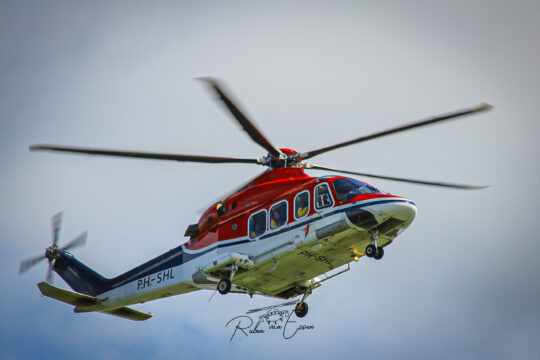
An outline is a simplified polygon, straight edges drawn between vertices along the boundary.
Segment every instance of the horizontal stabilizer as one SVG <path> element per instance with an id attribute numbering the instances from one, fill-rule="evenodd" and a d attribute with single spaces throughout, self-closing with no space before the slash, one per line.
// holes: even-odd
<path id="1" fill-rule="evenodd" d="M 88 312 L 88 310 L 84 310 L 85 307 L 94 306 L 99 304 L 99 299 L 91 296 L 56 287 L 46 282 L 42 282 L 37 285 L 43 295 L 77 307 L 73 310 L 77 313 L 82 312 Z M 132 320 L 140 321 L 150 319 L 153 315 L 150 313 L 146 313 L 126 307 L 98 311 L 100 312 Z"/>
<path id="2" fill-rule="evenodd" d="M 132 320 L 139 321 L 147 320 L 153 316 L 153 314 L 140 311 L 127 307 L 118 308 L 109 310 L 101 311 L 100 312 Z"/>
<path id="3" fill-rule="evenodd" d="M 38 285 L 39 290 L 43 295 L 60 301 L 74 306 L 85 307 L 99 304 L 99 300 L 97 298 L 87 295 L 75 292 L 57 287 L 50 284 L 46 282 L 40 282 Z"/>

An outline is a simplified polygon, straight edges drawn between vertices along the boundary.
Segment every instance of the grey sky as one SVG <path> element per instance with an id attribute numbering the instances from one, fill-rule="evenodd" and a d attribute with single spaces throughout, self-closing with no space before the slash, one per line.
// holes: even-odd
<path id="1" fill-rule="evenodd" d="M 308 5 L 295 2 L 152 2 L 59 2 L 4 1 L 0 3 L 0 249 L 0 278 L 5 289 L 1 295 L 0 358 L 17 359 L 46 354 L 63 358 L 204 357 L 226 358 L 256 354 L 260 358 L 304 356 L 385 358 L 537 358 L 540 351 L 539 267 L 535 256 L 540 250 L 534 225 L 539 214 L 539 160 L 537 107 L 540 90 L 539 2 L 452 1 L 312 2 Z M 495 105 L 495 109 L 485 114 L 345 148 L 313 159 L 316 164 L 389 175 L 491 185 L 489 190 L 462 192 L 365 179 L 386 191 L 408 197 L 419 205 L 415 223 L 389 247 L 382 262 L 362 260 L 349 272 L 325 284 L 309 298 L 309 319 L 318 329 L 286 341 L 277 336 L 251 337 L 230 343 L 226 321 L 249 309 L 275 303 L 269 299 L 235 295 L 210 297 L 211 292 L 200 292 L 144 304 L 136 308 L 156 314 L 142 325 L 99 314 L 73 315 L 69 306 L 41 297 L 35 285 L 45 277 L 45 265 L 18 277 L 18 261 L 41 252 L 50 242 L 49 217 L 59 210 L 65 211 L 61 240 L 65 242 L 88 229 L 89 243 L 75 255 L 105 276 L 113 276 L 181 243 L 186 225 L 197 220 L 199 208 L 264 169 L 246 165 L 204 165 L 101 158 L 28 152 L 30 144 L 45 143 L 222 156 L 262 156 L 265 151 L 250 142 L 194 77 L 207 75 L 219 77 L 276 146 L 309 150 L 393 126 L 485 102 Z"/>

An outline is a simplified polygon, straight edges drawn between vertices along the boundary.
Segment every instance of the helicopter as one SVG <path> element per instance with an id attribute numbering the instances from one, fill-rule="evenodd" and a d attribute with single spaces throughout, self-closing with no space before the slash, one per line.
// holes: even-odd
<path id="1" fill-rule="evenodd" d="M 296 316 L 302 318 L 308 314 L 307 297 L 325 281 L 350 270 L 350 264 L 364 256 L 376 260 L 383 259 L 385 249 L 413 222 L 417 210 L 414 202 L 403 197 L 384 192 L 366 182 L 341 175 L 309 176 L 304 170 L 315 170 L 463 190 L 481 189 L 486 187 L 379 175 L 320 166 L 306 161 L 320 154 L 374 139 L 486 111 L 493 107 L 486 103 L 454 112 L 410 123 L 314 150 L 302 152 L 287 148 L 276 148 L 235 103 L 221 81 L 208 77 L 200 78 L 252 140 L 268 152 L 259 158 L 245 158 L 157 153 L 49 145 L 31 145 L 29 151 L 53 151 L 79 154 L 203 163 L 235 163 L 252 164 L 267 167 L 265 171 L 237 188 L 209 207 L 194 224 L 188 225 L 184 235 L 189 239 L 182 244 L 114 278 L 106 278 L 78 260 L 68 250 L 86 244 L 86 232 L 63 247 L 59 247 L 59 235 L 63 213 L 55 214 L 52 219 L 53 241 L 44 254 L 21 262 L 19 272 L 23 273 L 44 259 L 50 262 L 46 281 L 38 283 L 38 288 L 43 295 L 74 306 L 74 313 L 99 312 L 133 320 L 146 320 L 154 315 L 127 306 L 204 289 L 223 294 L 236 293 L 268 296 L 281 299 L 289 299 L 301 296 L 294 309 Z M 51 285 L 54 271 L 73 289 L 69 290 Z"/>

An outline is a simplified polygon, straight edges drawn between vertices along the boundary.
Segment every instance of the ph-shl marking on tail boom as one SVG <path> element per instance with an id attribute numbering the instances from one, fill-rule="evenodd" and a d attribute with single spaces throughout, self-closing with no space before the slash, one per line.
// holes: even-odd
<path id="1" fill-rule="evenodd" d="M 149 276 L 146 277 L 138 280 L 137 285 L 137 290 L 140 290 L 151 286 L 155 284 L 156 285 L 166 281 L 174 279 L 173 268 L 166 270 L 157 273 L 157 274 Z"/>
<path id="2" fill-rule="evenodd" d="M 305 299 L 325 281 L 350 269 L 350 263 L 363 256 L 379 260 L 383 257 L 385 248 L 412 223 L 416 215 L 416 203 L 403 197 L 384 192 L 366 182 L 339 175 L 311 177 L 304 170 L 319 170 L 424 185 L 466 190 L 479 189 L 484 187 L 393 177 L 331 168 L 306 162 L 313 157 L 337 149 L 381 137 L 485 111 L 492 107 L 486 104 L 396 127 L 351 140 L 305 152 L 284 148 L 276 148 L 233 102 L 221 83 L 211 78 L 202 78 L 252 140 L 268 152 L 265 156 L 254 158 L 170 154 L 47 145 L 30 146 L 31 151 L 56 151 L 92 155 L 207 163 L 235 163 L 254 164 L 268 167 L 259 176 L 243 184 L 207 209 L 196 223 L 188 226 L 185 233 L 188 240 L 177 247 L 117 277 L 105 278 L 78 260 L 68 250 L 86 243 L 86 232 L 63 247 L 58 246 L 62 213 L 53 216 L 53 241 L 44 254 L 21 262 L 20 273 L 46 258 L 49 263 L 48 280 L 37 285 L 43 295 L 73 305 L 75 312 L 100 312 L 134 320 L 146 320 L 153 315 L 126 306 L 198 290 L 218 290 L 222 295 L 231 292 L 252 295 L 257 294 L 286 299 L 302 296 L 294 311 L 298 317 L 305 317 L 309 309 Z M 51 285 L 54 271 L 74 290 L 67 290 Z"/>

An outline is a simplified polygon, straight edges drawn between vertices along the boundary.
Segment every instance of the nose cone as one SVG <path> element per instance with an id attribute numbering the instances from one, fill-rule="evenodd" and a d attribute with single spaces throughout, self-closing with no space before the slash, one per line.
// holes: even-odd
<path id="1" fill-rule="evenodd" d="M 411 223 L 414 219 L 417 211 L 416 206 L 413 202 L 405 199 L 402 201 L 389 203 L 387 207 L 383 211 L 387 215 L 392 218 L 400 220 L 407 223 Z"/>
<path id="2" fill-rule="evenodd" d="M 398 235 L 410 226 L 416 215 L 416 205 L 410 201 L 405 199 L 400 199 L 383 205 L 379 211 L 380 217 L 379 225 L 377 227 L 378 231 L 383 234 L 393 237 Z"/>
<path id="3" fill-rule="evenodd" d="M 381 233 L 387 233 L 393 230 L 407 228 L 412 222 L 416 215 L 416 206 L 413 202 L 403 198 L 386 198 L 380 200 L 374 201 L 366 205 L 348 210 L 346 214 L 350 221 L 356 226 L 365 229 L 372 229 L 376 227 Z"/>

